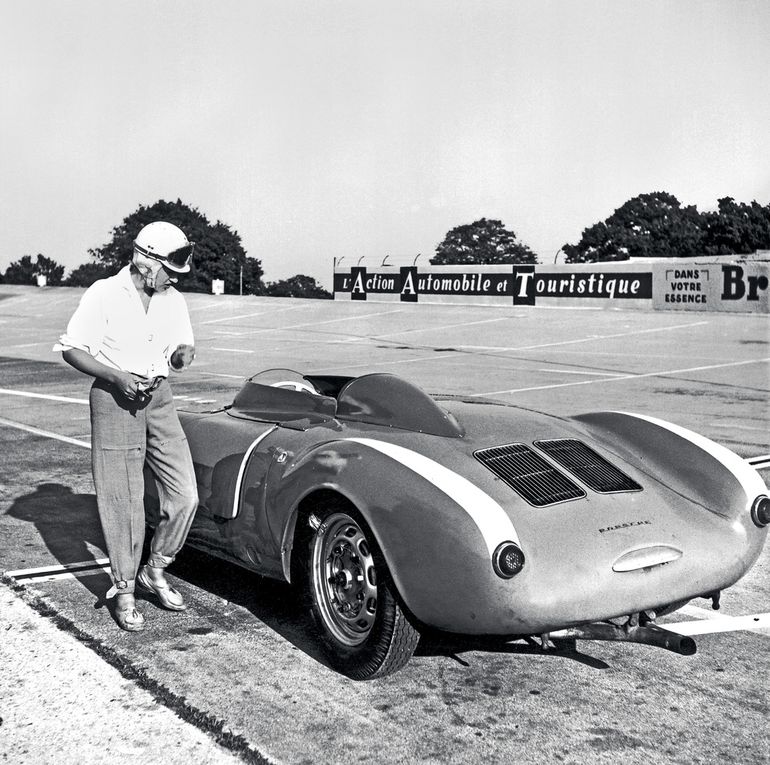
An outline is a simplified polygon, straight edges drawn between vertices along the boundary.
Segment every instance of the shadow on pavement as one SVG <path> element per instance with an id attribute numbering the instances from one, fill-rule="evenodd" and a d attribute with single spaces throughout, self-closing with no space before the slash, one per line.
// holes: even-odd
<path id="1" fill-rule="evenodd" d="M 275 632 L 324 666 L 328 666 L 317 636 L 317 631 L 302 594 L 299 589 L 281 581 L 261 576 L 248 570 L 190 547 L 185 547 L 170 568 L 169 572 L 194 586 L 219 598 L 244 608 Z"/>
<path id="2" fill-rule="evenodd" d="M 310 615 L 306 599 L 299 589 L 284 582 L 267 578 L 187 546 L 181 553 L 168 571 L 192 586 L 244 608 L 275 632 L 324 666 L 329 666 L 321 647 L 316 626 Z M 99 521 L 95 495 L 74 493 L 70 487 L 59 483 L 42 483 L 32 493 L 17 498 L 7 512 L 9 516 L 33 524 L 54 559 L 61 565 L 96 561 L 91 548 L 104 550 L 104 541 Z M 533 641 L 506 642 L 500 639 L 473 638 L 430 632 L 425 632 L 415 655 L 426 657 L 448 657 L 465 666 L 466 662 L 459 657 L 464 653 L 473 651 L 568 658 L 598 669 L 608 667 L 605 663 L 577 651 L 569 646 L 545 652 Z M 104 595 L 111 585 L 108 575 L 100 571 L 96 574 L 77 576 L 78 580 L 96 599 L 95 608 L 106 605 Z"/>
<path id="3" fill-rule="evenodd" d="M 40 483 L 33 493 L 17 497 L 5 515 L 33 524 L 54 559 L 61 565 L 95 562 L 96 558 L 88 546 L 104 551 L 105 546 L 98 515 L 95 495 L 74 493 L 70 487 L 61 483 Z M 104 595 L 111 585 L 111 580 L 106 573 L 100 571 L 94 574 L 77 576 L 78 581 L 97 598 L 96 608 L 105 605 Z"/>
<path id="4" fill-rule="evenodd" d="M 238 566 L 188 547 L 181 552 L 170 571 L 190 584 L 217 597 L 243 607 L 275 632 L 324 666 L 329 666 L 321 648 L 317 628 L 310 614 L 306 600 L 300 591 L 287 583 L 260 576 Z M 415 655 L 423 657 L 448 657 L 464 666 L 470 666 L 459 657 L 466 652 L 504 653 L 514 655 L 535 655 L 548 658 L 573 660 L 595 669 L 608 669 L 605 662 L 580 652 L 573 645 L 565 644 L 554 650 L 545 651 L 532 639 L 511 642 L 498 638 L 477 638 L 427 631 L 422 636 Z"/>

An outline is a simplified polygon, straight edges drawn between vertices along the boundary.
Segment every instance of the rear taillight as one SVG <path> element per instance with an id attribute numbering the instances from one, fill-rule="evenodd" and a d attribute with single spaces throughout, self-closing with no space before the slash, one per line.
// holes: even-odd
<path id="1" fill-rule="evenodd" d="M 767 526 L 770 522 L 770 498 L 764 495 L 759 495 L 754 501 L 751 510 L 752 521 L 760 528 Z"/>
<path id="2" fill-rule="evenodd" d="M 502 542 L 496 549 L 493 555 L 492 562 L 495 573 L 502 578 L 506 579 L 510 579 L 522 570 L 525 562 L 525 557 L 523 552 L 517 545 L 512 542 Z"/>

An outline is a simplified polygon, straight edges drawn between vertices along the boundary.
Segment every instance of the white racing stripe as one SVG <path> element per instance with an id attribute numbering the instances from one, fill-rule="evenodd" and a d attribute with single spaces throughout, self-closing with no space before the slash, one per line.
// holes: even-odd
<path id="1" fill-rule="evenodd" d="M 627 416 L 647 421 L 676 434 L 694 444 L 711 455 L 733 474 L 741 484 L 748 499 L 753 500 L 756 496 L 767 492 L 767 487 L 755 468 L 750 465 L 748 461 L 721 445 L 699 434 L 672 423 L 649 416 L 626 412 L 619 412 Z"/>
<path id="2" fill-rule="evenodd" d="M 251 444 L 245 453 L 240 465 L 236 481 L 231 519 L 237 517 L 243 479 L 247 465 L 252 454 L 261 441 L 276 430 L 278 426 L 274 425 L 268 429 L 257 437 Z"/>
<path id="3" fill-rule="evenodd" d="M 393 444 L 373 439 L 363 438 L 345 439 L 370 447 L 398 462 L 422 477 L 444 493 L 467 513 L 481 532 L 491 556 L 501 542 L 508 541 L 520 544 L 516 531 L 507 513 L 496 501 L 467 479 L 429 458 L 412 450 Z"/>

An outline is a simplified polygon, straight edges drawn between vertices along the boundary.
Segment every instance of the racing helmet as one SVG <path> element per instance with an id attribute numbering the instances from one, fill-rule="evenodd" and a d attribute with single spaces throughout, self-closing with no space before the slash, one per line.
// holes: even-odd
<path id="1" fill-rule="evenodd" d="M 163 221 L 156 221 L 145 226 L 141 229 L 134 242 L 134 262 L 138 265 L 137 260 L 148 258 L 158 262 L 169 270 L 181 273 L 189 272 L 194 243 L 189 241 L 181 229 L 170 223 Z"/>

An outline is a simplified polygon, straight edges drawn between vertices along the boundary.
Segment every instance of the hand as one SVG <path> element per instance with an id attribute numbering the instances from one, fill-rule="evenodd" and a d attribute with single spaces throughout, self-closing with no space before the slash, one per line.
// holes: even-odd
<path id="1" fill-rule="evenodd" d="M 170 358 L 170 364 L 173 369 L 180 372 L 190 366 L 195 356 L 195 351 L 194 346 L 187 344 L 180 344 L 172 354 Z"/>
<path id="2" fill-rule="evenodd" d="M 120 393 L 128 399 L 132 401 L 136 399 L 139 392 L 144 390 L 151 382 L 148 378 L 128 372 L 116 372 L 114 378 L 113 383 Z"/>

